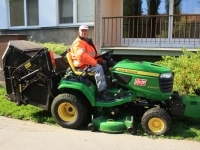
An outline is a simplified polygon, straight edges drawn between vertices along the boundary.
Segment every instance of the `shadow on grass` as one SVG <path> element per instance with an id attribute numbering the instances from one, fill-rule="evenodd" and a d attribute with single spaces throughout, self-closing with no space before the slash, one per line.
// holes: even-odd
<path id="1" fill-rule="evenodd" d="M 195 118 L 183 117 L 179 117 L 181 118 L 176 118 L 176 121 L 174 118 L 174 121 L 172 125 L 172 129 L 169 134 L 168 137 L 177 137 L 177 139 L 192 139 L 196 138 L 199 139 L 200 131 L 200 118 Z"/>
<path id="2" fill-rule="evenodd" d="M 38 123 L 51 124 L 56 124 L 56 123 L 51 114 L 49 111 L 41 110 L 42 111 L 38 111 L 34 113 L 32 113 L 32 120 Z"/>

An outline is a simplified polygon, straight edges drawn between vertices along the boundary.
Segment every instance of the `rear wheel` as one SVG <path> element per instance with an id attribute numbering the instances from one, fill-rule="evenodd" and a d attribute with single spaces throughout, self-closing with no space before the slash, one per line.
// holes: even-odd
<path id="1" fill-rule="evenodd" d="M 143 116 L 142 119 L 141 124 L 144 131 L 149 134 L 154 135 L 161 135 L 166 134 L 170 131 L 172 123 L 172 121 L 171 117 L 168 113 L 168 112 L 161 108 L 155 107 L 157 108 L 152 108 L 146 111 Z"/>
<path id="2" fill-rule="evenodd" d="M 70 94 L 60 94 L 53 100 L 51 108 L 51 112 L 53 117 L 59 125 L 65 128 L 70 128 L 75 129 L 83 125 L 88 118 L 89 114 L 88 107 L 82 102 L 84 101 L 80 99 L 74 95 Z"/>

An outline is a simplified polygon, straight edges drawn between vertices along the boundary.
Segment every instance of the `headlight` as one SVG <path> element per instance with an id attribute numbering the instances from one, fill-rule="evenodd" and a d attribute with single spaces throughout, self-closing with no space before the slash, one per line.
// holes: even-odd
<path id="1" fill-rule="evenodd" d="M 160 75 L 160 78 L 170 78 L 174 75 L 171 73 L 164 73 Z"/>

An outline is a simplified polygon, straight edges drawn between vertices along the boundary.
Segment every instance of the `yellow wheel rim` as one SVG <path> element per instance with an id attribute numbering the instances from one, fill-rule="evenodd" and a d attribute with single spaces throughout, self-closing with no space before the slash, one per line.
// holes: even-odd
<path id="1" fill-rule="evenodd" d="M 58 114 L 61 119 L 67 122 L 73 121 L 76 117 L 76 110 L 73 105 L 69 104 L 71 103 L 63 102 L 65 103 L 61 103 L 58 108 Z"/>
<path id="2" fill-rule="evenodd" d="M 149 129 L 153 132 L 161 132 L 164 128 L 165 125 L 164 124 L 163 120 L 159 118 L 153 118 L 149 120 L 148 125 Z"/>

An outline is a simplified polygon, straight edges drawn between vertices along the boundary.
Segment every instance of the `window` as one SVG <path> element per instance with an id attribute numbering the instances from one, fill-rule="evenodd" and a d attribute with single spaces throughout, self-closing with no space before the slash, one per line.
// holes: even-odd
<path id="1" fill-rule="evenodd" d="M 77 8 L 78 6 L 77 11 L 77 18 L 78 22 L 93 22 L 94 20 L 94 0 L 77 0 Z"/>
<path id="2" fill-rule="evenodd" d="M 59 0 L 59 22 L 60 24 L 69 23 L 78 23 L 89 22 L 93 22 L 94 20 L 94 0 Z"/>
<path id="3" fill-rule="evenodd" d="M 193 37 L 194 38 L 199 38 L 200 34 L 199 23 L 200 25 L 200 0 L 176 0 L 172 1 L 166 0 L 159 0 L 155 1 L 147 0 L 123 0 L 123 10 L 124 16 L 139 16 L 143 15 L 143 17 L 139 17 L 125 18 L 123 19 L 124 27 L 123 35 L 126 39 L 127 37 L 132 38 L 167 38 L 172 36 L 174 38 L 182 38 L 184 39 Z M 145 16 L 146 15 L 160 15 L 158 16 Z M 169 14 L 171 16 L 166 16 Z"/>
<path id="4" fill-rule="evenodd" d="M 10 11 L 10 25 L 13 26 L 23 26 L 24 24 L 24 3 L 23 1 L 25 0 L 11 0 L 9 1 Z"/>
<path id="5" fill-rule="evenodd" d="M 177 5 L 177 3 L 173 4 L 176 5 L 179 7 L 180 11 L 180 13 L 185 14 L 200 14 L 200 0 L 191 0 L 193 1 L 187 0 L 183 0 L 180 2 L 181 3 Z"/>
<path id="6" fill-rule="evenodd" d="M 59 14 L 60 23 L 73 23 L 73 1 L 71 0 L 60 0 L 59 3 L 59 4 L 60 16 Z"/>
<path id="7" fill-rule="evenodd" d="M 194 1 L 186 0 L 177 0 L 175 1 L 174 2 L 174 14 L 178 14 L 178 15 L 182 14 L 186 14 L 188 15 L 174 16 L 173 19 L 173 32 L 172 37 L 174 38 L 178 38 L 187 39 L 194 38 L 199 39 L 200 35 L 200 31 L 199 27 L 200 21 L 200 15 L 199 17 L 200 11 L 200 1 L 198 0 L 192 0 Z"/>
<path id="8" fill-rule="evenodd" d="M 28 26 L 37 25 L 39 24 L 39 19 L 38 15 L 39 17 L 38 4 L 38 0 L 27 0 L 27 24 Z"/>
<path id="9" fill-rule="evenodd" d="M 10 18 L 10 25 L 11 27 L 18 26 L 28 26 L 39 25 L 39 19 L 38 4 L 38 0 L 9 0 L 9 4 Z"/>
<path id="10" fill-rule="evenodd" d="M 169 18 L 168 16 L 157 17 L 150 17 L 150 15 L 167 15 L 168 13 L 169 0 L 159 0 L 155 1 L 147 0 L 124 0 L 123 3 L 123 15 L 126 16 L 142 16 L 143 14 L 143 17 L 136 17 L 124 18 L 123 21 L 123 37 L 128 38 L 126 37 L 133 38 L 167 38 L 168 34 L 167 30 L 168 26 L 169 25 L 165 22 L 168 22 Z"/>

